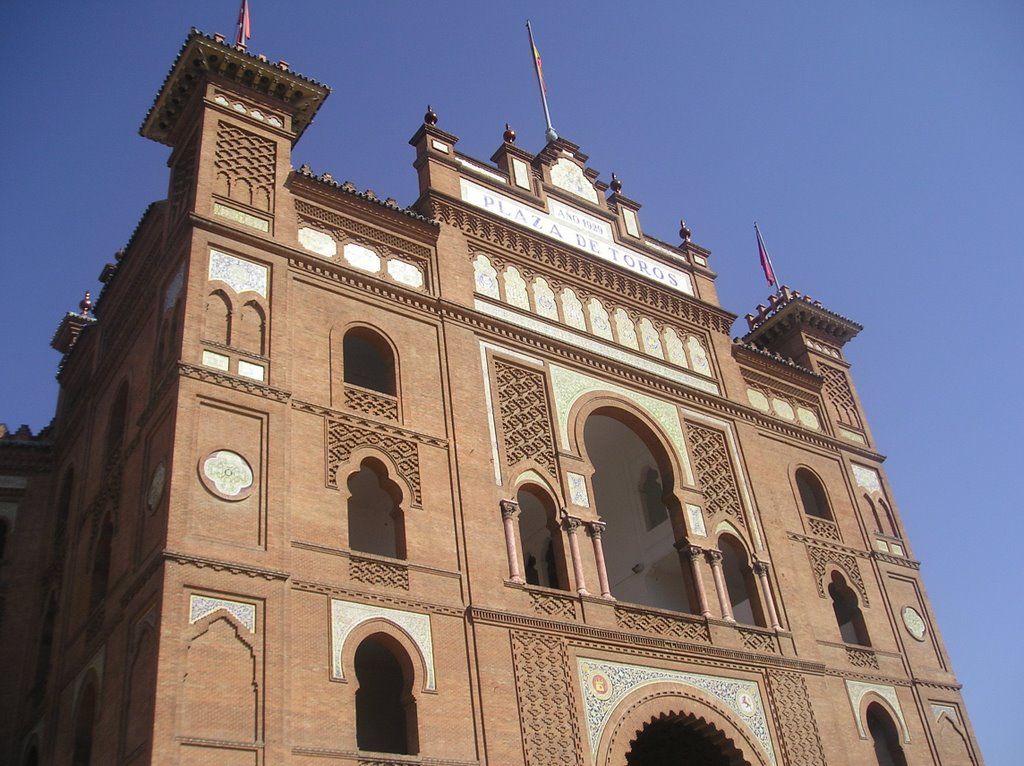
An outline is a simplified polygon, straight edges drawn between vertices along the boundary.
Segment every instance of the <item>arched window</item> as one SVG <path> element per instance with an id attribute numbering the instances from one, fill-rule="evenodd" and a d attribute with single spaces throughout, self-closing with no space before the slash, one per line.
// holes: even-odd
<path id="1" fill-rule="evenodd" d="M 107 428 L 105 462 L 109 461 L 123 446 L 127 417 L 129 390 L 128 384 L 125 380 L 119 388 L 116 395 L 109 413 Z"/>
<path id="2" fill-rule="evenodd" d="M 76 709 L 73 736 L 72 766 L 89 766 L 92 762 L 92 754 L 97 701 L 95 685 L 89 682 L 79 696 Z"/>
<path id="3" fill-rule="evenodd" d="M 345 383 L 357 386 L 393 396 L 397 393 L 394 355 L 388 343 L 377 333 L 367 328 L 359 327 L 349 330 L 344 336 L 343 353 L 344 379 Z"/>
<path id="4" fill-rule="evenodd" d="M 828 589 L 836 619 L 842 639 L 845 643 L 870 646 L 870 642 L 862 613 L 858 605 L 857 596 L 838 572 L 833 572 Z"/>
<path id="5" fill-rule="evenodd" d="M 611 592 L 619 599 L 677 611 L 694 612 L 695 599 L 689 566 L 683 566 L 674 547 L 675 535 L 669 522 L 669 513 L 680 514 L 678 504 L 672 493 L 673 477 L 668 456 L 658 440 L 640 421 L 620 412 L 599 410 L 588 417 L 584 425 L 584 442 L 587 456 L 595 470 L 592 480 L 594 506 L 608 526 L 607 538 L 616 544 L 605 546 L 604 553 Z"/>
<path id="6" fill-rule="evenodd" d="M 46 610 L 43 618 L 37 650 L 37 656 L 35 670 L 35 678 L 32 693 L 33 699 L 40 699 L 44 696 L 47 683 L 49 678 L 57 608 L 55 594 L 51 593 L 48 601 Z"/>
<path id="7" fill-rule="evenodd" d="M 562 544 L 563 536 L 558 522 L 556 509 L 548 496 L 530 488 L 521 488 L 516 497 L 519 508 L 519 527 L 525 579 L 530 584 L 568 590 L 568 581 L 564 551 Z"/>
<path id="8" fill-rule="evenodd" d="M 264 312 L 260 305 L 255 301 L 249 301 L 243 305 L 241 310 L 234 345 L 238 348 L 255 354 L 266 355 L 266 320 Z"/>
<path id="9" fill-rule="evenodd" d="M 409 657 L 397 642 L 381 633 L 364 640 L 356 650 L 354 662 L 358 688 L 356 692 L 356 732 L 357 746 L 359 750 L 400 754 L 416 754 L 418 750 L 416 708 L 412 693 L 412 675 Z"/>
<path id="10" fill-rule="evenodd" d="M 358 472 L 351 475 L 348 480 L 349 497 L 348 510 L 349 546 L 351 550 L 403 559 L 406 555 L 404 515 L 400 506 L 402 498 L 400 490 L 395 483 L 387 479 L 387 471 L 377 460 L 368 459 L 363 461 Z"/>
<path id="11" fill-rule="evenodd" d="M 803 509 L 806 515 L 831 521 L 833 518 L 827 496 L 821 483 L 811 471 L 802 468 L 796 471 L 795 477 Z"/>
<path id="12" fill-rule="evenodd" d="M 866 715 L 868 730 L 874 746 L 875 757 L 879 766 L 907 766 L 907 761 L 901 745 L 898 731 L 887 711 L 879 703 L 872 703 L 867 707 Z"/>
<path id="13" fill-rule="evenodd" d="M 718 546 L 722 553 L 722 567 L 734 618 L 739 623 L 766 626 L 766 622 L 762 611 L 752 570 L 745 550 L 741 543 L 730 536 L 724 534 L 719 540 Z"/>
<path id="14" fill-rule="evenodd" d="M 208 340 L 229 346 L 231 342 L 232 309 L 230 300 L 222 290 L 215 290 L 207 296 L 205 311 L 205 336 Z"/>
<path id="15" fill-rule="evenodd" d="M 70 512 L 74 482 L 74 468 L 68 468 L 65 472 L 57 502 L 57 511 L 56 536 L 59 537 L 66 528 L 68 520 L 70 517 Z"/>
<path id="16" fill-rule="evenodd" d="M 104 520 L 94 551 L 90 583 L 89 610 L 90 612 L 102 602 L 107 593 L 110 575 L 113 532 L 113 524 L 109 515 Z"/>

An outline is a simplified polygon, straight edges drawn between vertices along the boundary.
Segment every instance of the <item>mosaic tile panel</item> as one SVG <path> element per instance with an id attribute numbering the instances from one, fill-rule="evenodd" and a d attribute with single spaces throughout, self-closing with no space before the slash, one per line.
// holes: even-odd
<path id="1" fill-rule="evenodd" d="M 706 675 L 583 658 L 577 658 L 578 679 L 583 697 L 586 729 L 592 759 L 606 727 L 616 706 L 631 693 L 647 685 L 664 682 L 678 684 L 696 689 L 719 701 L 736 715 L 736 721 L 745 728 L 762 747 L 772 764 L 777 763 L 759 687 L 756 683 L 746 680 Z"/>
<path id="2" fill-rule="evenodd" d="M 860 713 L 862 699 L 869 693 L 875 693 L 887 702 L 895 713 L 899 721 L 903 736 L 904 743 L 910 743 L 909 730 L 895 688 L 891 686 L 850 680 L 846 680 L 846 687 L 861 738 L 867 739 L 868 735 L 865 730 L 863 718 Z"/>
<path id="3" fill-rule="evenodd" d="M 234 616 L 251 633 L 255 633 L 256 625 L 256 608 L 255 604 L 193 594 L 190 598 L 189 623 L 193 624 L 219 610 L 223 610 Z"/>
<path id="4" fill-rule="evenodd" d="M 265 298 L 267 297 L 268 275 L 268 267 L 215 250 L 210 250 L 210 256 L 208 274 L 209 280 L 219 280 L 224 282 L 232 288 L 238 294 L 251 291 Z"/>

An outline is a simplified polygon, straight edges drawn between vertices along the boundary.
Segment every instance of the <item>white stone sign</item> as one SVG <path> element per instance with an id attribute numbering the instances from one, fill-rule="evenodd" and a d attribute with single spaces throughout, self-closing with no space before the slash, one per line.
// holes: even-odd
<path id="1" fill-rule="evenodd" d="M 582 211 L 554 200 L 549 201 L 550 212 L 541 211 L 504 195 L 492 191 L 467 179 L 461 178 L 461 194 L 463 200 L 494 215 L 510 220 L 558 242 L 618 266 L 672 290 L 689 295 L 695 294 L 690 275 L 646 255 L 622 246 L 613 239 L 609 224 Z"/>

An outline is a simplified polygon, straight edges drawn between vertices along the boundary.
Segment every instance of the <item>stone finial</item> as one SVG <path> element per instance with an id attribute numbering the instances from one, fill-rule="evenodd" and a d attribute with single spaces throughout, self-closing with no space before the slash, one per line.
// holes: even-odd
<path id="1" fill-rule="evenodd" d="M 613 193 L 617 194 L 621 192 L 622 188 L 622 182 L 618 177 L 613 171 L 611 178 L 610 187 Z"/>
<path id="2" fill-rule="evenodd" d="M 90 292 L 86 291 L 83 298 L 80 302 L 79 306 L 82 317 L 88 317 L 93 306 Z"/>
<path id="3" fill-rule="evenodd" d="M 515 130 L 511 128 L 510 124 L 506 122 L 505 125 L 505 130 L 503 134 L 503 140 L 507 143 L 514 144 L 516 140 L 516 134 Z"/>
<path id="4" fill-rule="evenodd" d="M 307 177 L 312 175 L 312 171 L 310 165 L 304 162 L 300 167 L 298 171 L 300 174 Z"/>
<path id="5" fill-rule="evenodd" d="M 427 110 L 423 118 L 424 124 L 428 125 L 433 126 L 437 124 L 438 118 L 437 114 L 433 111 L 432 106 L 428 104 Z"/>
<path id="6" fill-rule="evenodd" d="M 683 219 L 680 219 L 680 228 L 679 233 L 684 243 L 689 242 L 691 237 L 691 231 Z"/>

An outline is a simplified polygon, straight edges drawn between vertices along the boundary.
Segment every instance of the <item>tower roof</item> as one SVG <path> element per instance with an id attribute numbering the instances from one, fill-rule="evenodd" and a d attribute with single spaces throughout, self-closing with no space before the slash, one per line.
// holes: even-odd
<path id="1" fill-rule="evenodd" d="M 741 341 L 763 348 L 773 348 L 778 341 L 796 331 L 803 329 L 841 346 L 858 334 L 863 328 L 860 324 L 824 308 L 821 302 L 784 286 L 769 298 L 769 306 L 758 305 L 758 314 L 746 314 L 749 331 Z"/>
<path id="2" fill-rule="evenodd" d="M 330 87 L 290 71 L 287 62 L 270 63 L 265 56 L 250 55 L 244 47 L 227 44 L 221 35 L 210 37 L 194 28 L 184 43 L 140 129 L 140 135 L 168 145 L 173 145 L 173 133 L 184 108 L 200 84 L 210 75 L 246 86 L 275 100 L 289 112 L 296 141 L 301 136 L 330 92 Z"/>

